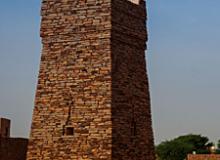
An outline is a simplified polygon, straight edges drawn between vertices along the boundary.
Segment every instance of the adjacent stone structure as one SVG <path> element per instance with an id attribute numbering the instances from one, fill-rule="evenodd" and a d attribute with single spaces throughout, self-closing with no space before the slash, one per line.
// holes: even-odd
<path id="1" fill-rule="evenodd" d="M 18 138 L 11 138 L 10 135 L 10 119 L 0 118 L 0 160 L 25 160 L 26 158 L 27 147 L 28 143 L 28 139 Z"/>
<path id="2" fill-rule="evenodd" d="M 25 160 L 26 158 L 27 147 L 28 143 L 28 139 L 18 138 L 0 138 L 0 160 Z"/>
<path id="3" fill-rule="evenodd" d="M 102 160 L 155 160 L 151 118 L 149 88 L 146 72 L 145 52 L 147 38 L 146 27 L 146 8 L 145 1 L 141 0 L 43 0 L 41 15 L 42 13 L 41 33 L 43 48 L 37 89 L 35 103 L 31 133 L 27 156 L 27 160 Z"/>
<path id="4" fill-rule="evenodd" d="M 9 119 L 1 118 L 0 119 L 0 139 L 1 137 L 6 138 L 10 137 L 10 120 Z"/>
<path id="5" fill-rule="evenodd" d="M 194 154 L 189 154 L 187 158 L 187 160 L 220 160 L 220 155 L 218 154 L 198 154 L 192 155 Z"/>

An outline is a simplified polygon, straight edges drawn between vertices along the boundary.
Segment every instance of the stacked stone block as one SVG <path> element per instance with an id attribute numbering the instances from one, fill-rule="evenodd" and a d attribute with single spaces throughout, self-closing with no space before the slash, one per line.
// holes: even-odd
<path id="1" fill-rule="evenodd" d="M 151 124 L 150 101 L 148 83 L 146 72 L 145 53 L 147 36 L 146 31 L 146 9 L 145 2 L 141 1 L 137 4 L 127 0 L 43 0 L 42 5 L 42 11 L 41 34 L 43 46 L 38 84 L 37 88 L 31 133 L 27 156 L 27 160 L 71 160 L 92 159 L 97 160 L 101 159 L 112 160 L 154 160 L 154 150 L 152 129 Z"/>

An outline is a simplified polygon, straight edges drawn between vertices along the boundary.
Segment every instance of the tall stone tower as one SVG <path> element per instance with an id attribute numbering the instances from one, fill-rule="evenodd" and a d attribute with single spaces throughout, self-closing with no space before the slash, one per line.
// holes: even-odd
<path id="1" fill-rule="evenodd" d="M 151 119 L 149 89 L 146 72 L 145 53 L 147 36 L 146 29 L 146 6 L 144 0 L 43 0 L 41 15 L 42 13 L 41 34 L 43 46 L 39 77 L 36 95 L 30 139 L 27 156 L 27 160 L 128 160 L 155 160 Z"/>

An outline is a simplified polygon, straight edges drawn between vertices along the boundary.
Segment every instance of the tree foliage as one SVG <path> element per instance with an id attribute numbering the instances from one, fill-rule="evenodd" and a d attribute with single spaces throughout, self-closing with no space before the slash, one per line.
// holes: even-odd
<path id="1" fill-rule="evenodd" d="M 159 160 L 184 160 L 187 156 L 187 154 L 191 153 L 194 151 L 199 154 L 204 154 L 209 153 L 209 150 L 207 148 L 213 145 L 212 143 L 209 143 L 209 139 L 206 137 L 200 135 L 196 135 L 191 134 L 187 135 L 181 136 L 172 140 L 163 142 L 156 147 L 156 151 L 157 155 L 159 158 Z"/>
<path id="2" fill-rule="evenodd" d="M 216 152 L 216 154 L 220 154 L 220 140 L 218 140 Z"/>
<path id="3" fill-rule="evenodd" d="M 217 145 L 218 149 L 220 149 L 220 140 L 218 140 L 218 144 Z"/>

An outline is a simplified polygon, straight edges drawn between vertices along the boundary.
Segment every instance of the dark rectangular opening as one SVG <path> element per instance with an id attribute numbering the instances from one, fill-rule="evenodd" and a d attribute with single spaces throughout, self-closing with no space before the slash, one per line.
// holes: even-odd
<path id="1" fill-rule="evenodd" d="M 74 128 L 72 127 L 66 127 L 65 130 L 65 135 L 69 136 L 73 136 L 74 134 Z"/>
<path id="2" fill-rule="evenodd" d="M 7 126 L 5 129 L 5 137 L 8 137 L 9 135 L 9 128 Z"/>

